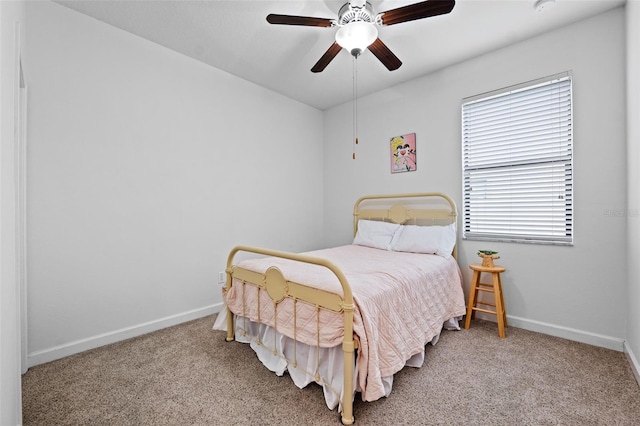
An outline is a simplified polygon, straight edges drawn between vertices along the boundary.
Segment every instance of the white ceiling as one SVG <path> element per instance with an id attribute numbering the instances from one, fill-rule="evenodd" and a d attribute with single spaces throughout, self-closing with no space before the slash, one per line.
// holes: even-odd
<path id="1" fill-rule="evenodd" d="M 325 109 L 351 100 L 353 94 L 352 57 L 344 50 L 320 73 L 312 73 L 310 69 L 334 41 L 335 28 L 306 27 L 268 24 L 265 18 L 270 13 L 317 17 L 334 19 L 345 0 L 282 1 L 250 0 L 53 0 L 58 3 L 230 73 L 319 109 Z M 554 5 L 541 12 L 534 10 L 534 0 L 459 0 L 450 14 L 379 28 L 379 37 L 404 63 L 398 70 L 390 72 L 367 50 L 357 60 L 358 96 L 378 91 L 467 59 L 551 30 L 622 5 L 626 0 L 556 0 Z M 376 13 L 421 1 L 370 0 Z"/>

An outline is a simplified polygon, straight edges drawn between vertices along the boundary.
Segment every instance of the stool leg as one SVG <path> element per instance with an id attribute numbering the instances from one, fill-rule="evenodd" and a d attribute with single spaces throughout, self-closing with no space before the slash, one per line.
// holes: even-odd
<path id="1" fill-rule="evenodd" d="M 492 277 L 495 303 L 496 307 L 496 314 L 498 325 L 499 336 L 504 339 L 505 333 L 504 329 L 505 325 L 505 316 L 502 298 L 500 278 L 500 273 L 492 273 Z"/>
<path id="2" fill-rule="evenodd" d="M 499 273 L 498 276 L 498 282 L 500 290 L 500 297 L 503 315 L 504 327 L 508 327 L 508 325 L 506 313 L 506 306 L 504 300 L 503 292 L 502 290 L 501 277 Z"/>
<path id="3" fill-rule="evenodd" d="M 478 284 L 480 280 L 480 272 L 474 270 L 471 282 L 469 295 L 469 299 L 466 316 L 464 329 L 469 329 L 472 317 L 475 312 L 473 309 L 475 305 L 478 293 Z"/>

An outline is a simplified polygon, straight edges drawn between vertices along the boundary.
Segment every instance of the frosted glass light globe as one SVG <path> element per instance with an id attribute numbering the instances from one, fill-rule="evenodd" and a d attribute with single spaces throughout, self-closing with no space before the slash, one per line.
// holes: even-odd
<path id="1" fill-rule="evenodd" d="M 342 26 L 336 33 L 336 42 L 348 51 L 355 57 L 359 56 L 363 51 L 377 39 L 378 31 L 375 25 L 362 21 L 354 21 Z"/>

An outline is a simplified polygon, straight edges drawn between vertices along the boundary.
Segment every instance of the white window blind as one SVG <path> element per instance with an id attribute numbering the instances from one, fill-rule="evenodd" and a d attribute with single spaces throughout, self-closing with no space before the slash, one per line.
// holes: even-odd
<path id="1" fill-rule="evenodd" d="M 462 106 L 463 175 L 464 212 L 463 238 L 471 239 L 566 244 L 573 243 L 573 209 L 572 88 L 571 75 L 563 74 L 496 93 L 465 99 Z"/>

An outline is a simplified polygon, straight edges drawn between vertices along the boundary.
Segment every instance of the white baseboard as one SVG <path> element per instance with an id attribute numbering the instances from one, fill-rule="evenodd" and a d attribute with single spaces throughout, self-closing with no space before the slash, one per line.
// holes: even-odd
<path id="1" fill-rule="evenodd" d="M 640 364 L 631 349 L 627 342 L 625 340 L 624 347 L 624 351 L 629 361 L 629 363 L 634 374 L 636 381 L 640 387 Z"/>
<path id="2" fill-rule="evenodd" d="M 527 330 L 563 338 L 570 340 L 610 349 L 622 352 L 624 349 L 625 340 L 623 339 L 589 332 L 585 331 L 532 320 L 506 315 L 509 325 Z"/>
<path id="3" fill-rule="evenodd" d="M 213 305 L 163 318 L 138 325 L 91 337 L 66 344 L 28 354 L 27 358 L 28 366 L 31 367 L 66 357 L 74 354 L 148 333 L 220 312 L 224 306 L 221 302 Z M 619 351 L 626 353 L 637 380 L 640 385 L 640 364 L 628 345 L 623 339 L 555 325 L 507 315 L 509 325 L 527 330 L 550 335 L 597 346 Z"/>
<path id="4" fill-rule="evenodd" d="M 145 334 L 182 323 L 217 313 L 221 311 L 223 307 L 222 303 L 212 305 L 182 313 L 126 328 L 79 340 L 51 348 L 30 353 L 27 356 L 28 368 L 41 364 L 59 359 L 91 349 Z"/>

